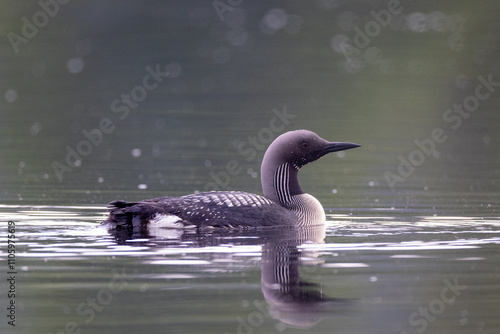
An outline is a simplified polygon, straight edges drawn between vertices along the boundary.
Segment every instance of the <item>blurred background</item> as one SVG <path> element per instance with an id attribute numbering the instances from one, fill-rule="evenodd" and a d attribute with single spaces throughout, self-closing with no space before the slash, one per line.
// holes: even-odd
<path id="1" fill-rule="evenodd" d="M 195 333 L 283 332 L 291 322 L 314 326 L 304 320 L 311 305 L 285 319 L 273 308 L 256 313 L 255 302 L 266 305 L 260 267 L 266 259 L 256 239 L 238 235 L 225 239 L 206 235 L 180 240 L 182 232 L 168 230 L 152 239 L 136 239 L 123 246 L 97 224 L 106 215 L 105 205 L 113 199 L 135 200 L 213 190 L 241 190 L 261 194 L 260 163 L 268 144 L 281 133 L 296 129 L 310 129 L 327 140 L 356 142 L 363 147 L 331 154 L 303 168 L 299 176 L 303 190 L 317 197 L 328 213 L 325 243 L 301 245 L 301 279 L 317 284 L 322 296 L 352 300 L 348 307 L 340 304 L 312 329 L 316 333 L 410 333 L 426 331 L 444 333 L 498 333 L 499 296 L 500 126 L 500 2 L 496 0 L 471 1 L 459 0 L 287 0 L 135 0 L 1 0 L 0 7 L 0 216 L 16 225 L 15 233 L 1 233 L 7 246 L 7 235 L 16 242 L 17 333 L 91 332 L 96 333 L 156 332 Z M 119 276 L 127 287 L 107 297 L 105 288 Z M 269 252 L 266 257 L 287 261 L 296 250 L 281 254 Z M 85 303 L 97 299 L 97 315 Z M 7 260 L 7 249 L 0 256 Z"/>
<path id="2" fill-rule="evenodd" d="M 311 129 L 327 140 L 356 142 L 363 147 L 329 156 L 303 169 L 300 176 L 304 190 L 316 196 L 327 209 L 336 208 L 351 210 L 394 208 L 418 212 L 496 216 L 500 207 L 500 111 L 500 4 L 496 1 L 352 1 L 330 0 L 298 1 L 69 1 L 23 1 L 5 0 L 0 3 L 0 200 L 2 204 L 47 205 L 104 204 L 116 198 L 131 200 L 217 189 L 261 192 L 259 168 L 266 147 L 279 133 L 300 128 Z"/>

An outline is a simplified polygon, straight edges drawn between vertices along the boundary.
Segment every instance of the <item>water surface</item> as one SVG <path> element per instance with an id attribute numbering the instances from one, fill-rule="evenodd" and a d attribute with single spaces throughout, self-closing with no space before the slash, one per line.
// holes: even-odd
<path id="1" fill-rule="evenodd" d="M 387 12 L 395 1 L 221 1 L 234 7 L 220 15 L 212 1 L 70 1 L 45 17 L 41 4 L 53 1 L 0 1 L 0 236 L 2 333 L 277 333 L 281 332 L 358 333 L 499 333 L 500 301 L 499 221 L 500 213 L 500 19 L 499 1 L 400 1 L 396 12 Z M 303 168 L 299 176 L 302 188 L 323 203 L 328 219 L 324 240 L 306 240 L 267 233 L 199 235 L 177 231 L 159 231 L 150 238 L 117 238 L 98 225 L 106 216 L 105 204 L 116 199 L 130 201 L 216 189 L 261 193 L 260 163 L 267 145 L 282 132 L 305 128 L 330 141 L 351 141 L 363 147 L 331 155 Z M 9 326 L 5 314 L 8 303 L 8 222 L 15 223 L 16 254 L 16 327 Z M 36 19 L 39 26 L 32 36 L 23 36 L 23 25 Z M 25 38 L 16 48 L 11 42 L 13 33 Z M 274 276 L 275 268 L 289 269 L 288 275 Z M 158 73 L 155 86 L 150 72 Z"/>
<path id="2" fill-rule="evenodd" d="M 16 330 L 27 332 L 36 327 L 40 333 L 56 333 L 68 328 L 81 329 L 82 333 L 119 333 L 137 331 L 179 333 L 199 332 L 201 327 L 205 333 L 285 332 L 310 329 L 317 333 L 379 333 L 415 333 L 423 331 L 446 333 L 496 333 L 499 325 L 498 314 L 500 307 L 499 270 L 500 218 L 444 216 L 415 216 L 393 210 L 390 215 L 379 210 L 329 214 L 324 241 L 321 235 L 308 241 L 294 241 L 275 231 L 269 233 L 257 232 L 240 235 L 206 234 L 182 239 L 180 232 L 164 231 L 149 239 L 117 240 L 98 224 L 105 214 L 104 207 L 42 207 L 2 206 L 2 221 L 16 221 L 16 288 L 19 292 Z M 278 282 L 272 283 L 273 272 L 280 272 L 284 280 L 302 282 L 280 291 Z M 3 231 L 1 243 L 7 243 Z"/>

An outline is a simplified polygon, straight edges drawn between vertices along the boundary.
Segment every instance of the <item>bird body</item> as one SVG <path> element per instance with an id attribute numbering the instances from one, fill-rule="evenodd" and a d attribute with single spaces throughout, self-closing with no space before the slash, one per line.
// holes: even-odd
<path id="1" fill-rule="evenodd" d="M 324 224 L 325 216 L 323 208 L 317 199 L 302 191 L 297 179 L 298 172 L 302 166 L 318 159 L 328 153 L 358 147 L 358 144 L 328 142 L 311 131 L 297 130 L 284 133 L 271 143 L 264 156 L 261 168 L 261 179 L 264 196 L 238 191 L 220 191 L 197 193 L 179 197 L 164 197 L 145 200 L 137 202 L 114 201 L 109 204 L 108 208 L 110 212 L 107 220 L 103 222 L 114 227 L 127 227 L 135 229 L 142 229 L 150 225 L 174 228 L 250 228 L 287 225 L 306 226 Z"/>

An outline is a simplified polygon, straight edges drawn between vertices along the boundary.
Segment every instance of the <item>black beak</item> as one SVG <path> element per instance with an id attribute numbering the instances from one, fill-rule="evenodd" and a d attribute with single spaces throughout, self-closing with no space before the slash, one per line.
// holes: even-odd
<path id="1" fill-rule="evenodd" d="M 331 142 L 329 143 L 323 147 L 323 151 L 326 155 L 328 153 L 335 152 L 359 147 L 362 146 L 354 143 L 344 142 Z"/>

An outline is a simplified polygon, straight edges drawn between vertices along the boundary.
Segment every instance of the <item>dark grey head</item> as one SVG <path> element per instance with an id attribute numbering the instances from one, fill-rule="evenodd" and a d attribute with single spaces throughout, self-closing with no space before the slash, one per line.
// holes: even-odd
<path id="1" fill-rule="evenodd" d="M 313 132 L 306 130 L 296 130 L 282 134 L 271 143 L 264 156 L 261 168 L 261 178 L 264 195 L 269 198 L 274 199 L 274 180 L 277 169 L 285 164 L 289 165 L 291 169 L 289 184 L 291 195 L 302 192 L 293 171 L 297 171 L 303 166 L 320 158 L 329 153 L 360 147 L 360 145 L 346 142 L 329 142 L 323 139 Z"/>
<path id="2" fill-rule="evenodd" d="M 282 134 L 271 143 L 264 156 L 263 165 L 272 165 L 276 166 L 286 162 L 293 164 L 296 168 L 300 168 L 307 164 L 316 160 L 329 153 L 359 147 L 361 146 L 353 143 L 341 142 L 329 142 L 323 139 L 313 132 L 306 130 L 296 130 Z"/>

